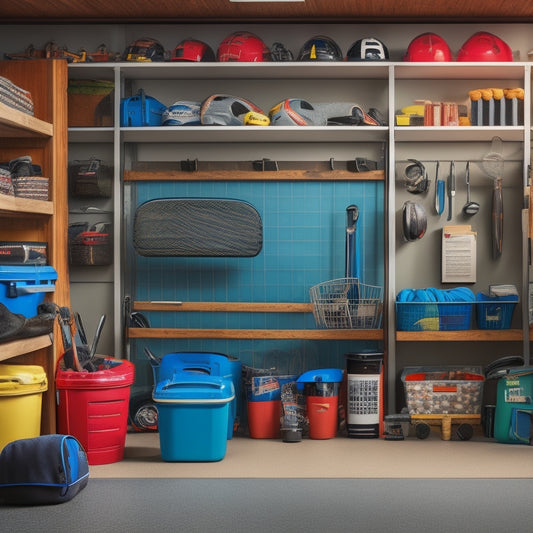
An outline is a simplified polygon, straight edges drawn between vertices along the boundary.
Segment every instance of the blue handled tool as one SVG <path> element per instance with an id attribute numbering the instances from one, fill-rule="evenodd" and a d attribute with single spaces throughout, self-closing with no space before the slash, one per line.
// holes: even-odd
<path id="1" fill-rule="evenodd" d="M 435 190 L 435 211 L 439 216 L 443 213 L 445 205 L 446 185 L 445 180 L 439 180 L 438 176 L 439 172 L 439 163 L 437 160 L 436 167 Z"/>

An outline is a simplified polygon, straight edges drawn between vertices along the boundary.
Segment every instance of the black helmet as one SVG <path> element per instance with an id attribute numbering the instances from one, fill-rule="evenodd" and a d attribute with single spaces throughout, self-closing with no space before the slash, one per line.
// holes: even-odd
<path id="1" fill-rule="evenodd" d="M 154 62 L 165 61 L 165 50 L 161 43 L 155 39 L 149 38 L 143 38 L 132 42 L 126 49 L 123 55 L 123 60 L 127 61 L 144 62 Z"/>
<path id="2" fill-rule="evenodd" d="M 421 204 L 410 201 L 406 201 L 403 206 L 403 235 L 407 241 L 415 241 L 422 238 L 426 232 L 427 226 L 427 216 L 425 210 Z"/>
<path id="3" fill-rule="evenodd" d="M 305 43 L 300 51 L 298 58 L 298 61 L 342 61 L 343 59 L 342 53 L 340 48 L 334 40 L 326 36 L 319 35 L 310 39 Z"/>
<path id="4" fill-rule="evenodd" d="M 389 59 L 389 53 L 387 47 L 379 40 L 375 38 L 366 38 L 355 41 L 348 50 L 346 60 L 349 61 L 385 61 Z"/>
<path id="5" fill-rule="evenodd" d="M 274 42 L 271 48 L 271 55 L 273 61 L 293 61 L 294 59 L 292 52 L 287 48 L 286 48 L 284 44 L 279 42 Z"/>

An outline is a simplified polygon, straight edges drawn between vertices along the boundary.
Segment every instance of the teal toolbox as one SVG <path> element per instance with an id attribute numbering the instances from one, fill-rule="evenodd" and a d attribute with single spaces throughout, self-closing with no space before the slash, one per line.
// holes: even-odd
<path id="1" fill-rule="evenodd" d="M 494 427 L 494 436 L 500 443 L 533 444 L 533 367 L 515 367 L 507 369 L 506 373 L 498 379 L 497 388 L 497 396 Z"/>

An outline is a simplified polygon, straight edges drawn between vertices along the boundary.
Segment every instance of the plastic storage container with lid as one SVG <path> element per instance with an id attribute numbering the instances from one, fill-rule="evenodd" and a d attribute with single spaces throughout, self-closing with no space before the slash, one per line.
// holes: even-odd
<path id="1" fill-rule="evenodd" d="M 46 293 L 55 291 L 55 282 L 57 279 L 57 273 L 53 267 L 47 266 L 23 265 L 25 266 L 0 265 L 0 302 L 4 304 L 11 312 L 21 314 L 28 318 L 33 317 L 37 315 L 37 308 L 43 301 Z"/>
<path id="2" fill-rule="evenodd" d="M 340 384 L 343 378 L 343 371 L 340 369 L 323 369 L 307 371 L 300 376 L 297 380 L 298 388 L 303 389 L 306 397 L 307 416 L 309 420 L 309 437 L 312 439 L 330 439 L 336 436 L 338 424 L 338 396 Z"/>
<path id="3" fill-rule="evenodd" d="M 206 375 L 181 372 L 173 375 L 171 379 L 166 379 L 157 383 L 153 395 L 157 408 L 161 454 L 163 461 L 204 462 L 222 460 L 226 453 L 229 416 L 229 407 L 235 396 L 234 387 L 232 381 L 216 375 Z"/>
<path id="4" fill-rule="evenodd" d="M 79 440 L 87 454 L 89 464 L 93 465 L 117 462 L 123 459 L 127 429 L 130 392 L 131 386 L 134 381 L 134 365 L 129 361 L 110 358 L 106 358 L 102 369 L 95 372 L 79 372 L 58 368 L 56 375 L 58 432 L 72 435 Z"/>
<path id="5" fill-rule="evenodd" d="M 222 377 L 233 382 L 235 393 L 235 397 L 230 404 L 228 412 L 228 431 L 227 438 L 230 439 L 233 437 L 235 423 L 240 419 L 240 405 L 242 386 L 242 363 L 235 357 L 226 354 L 206 352 L 174 352 L 166 354 L 162 357 L 159 366 L 154 369 L 154 378 L 156 382 L 172 379 L 175 374 L 185 372 L 197 375 L 210 375 Z"/>
<path id="6" fill-rule="evenodd" d="M 0 451 L 9 442 L 20 439 L 40 436 L 42 400 L 42 393 L 48 390 L 48 384 L 46 374 L 42 367 L 35 365 L 22 365 L 0 364 Z"/>

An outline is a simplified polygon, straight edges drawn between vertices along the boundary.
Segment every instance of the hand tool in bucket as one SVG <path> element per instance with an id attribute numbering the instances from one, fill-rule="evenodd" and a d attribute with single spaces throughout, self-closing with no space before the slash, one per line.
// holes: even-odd
<path id="1" fill-rule="evenodd" d="M 502 185 L 504 165 L 503 150 L 503 140 L 496 136 L 492 138 L 491 147 L 491 151 L 484 156 L 482 162 L 482 167 L 484 171 L 493 181 L 491 224 L 492 246 L 492 256 L 494 260 L 501 256 L 503 248 L 503 189 Z"/>
<path id="2" fill-rule="evenodd" d="M 78 357 L 77 348 L 75 340 L 76 334 L 76 328 L 75 319 L 68 307 L 59 307 L 59 320 L 63 341 L 64 352 L 63 361 L 67 369 L 72 369 L 79 372 L 83 370 L 80 361 Z"/>
<path id="3" fill-rule="evenodd" d="M 147 201 L 137 208 L 134 219 L 133 244 L 136 251 L 139 255 L 150 257 L 254 257 L 262 250 L 263 236 L 262 220 L 256 209 L 250 204 L 244 201 L 233 199 L 203 198 L 164 198 Z"/>

